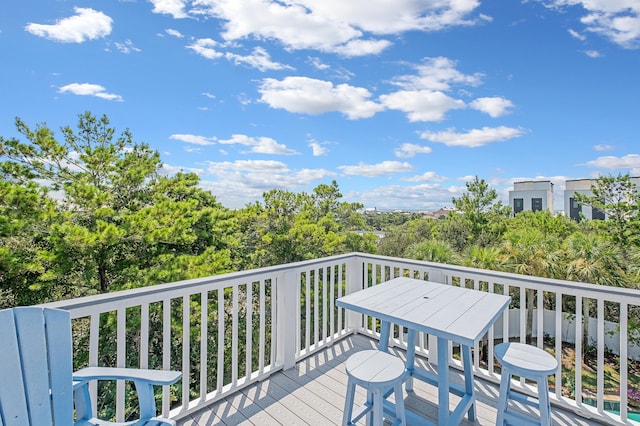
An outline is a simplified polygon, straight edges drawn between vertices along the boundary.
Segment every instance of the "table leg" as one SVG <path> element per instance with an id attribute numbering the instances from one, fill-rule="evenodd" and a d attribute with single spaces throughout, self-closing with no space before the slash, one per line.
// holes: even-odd
<path id="1" fill-rule="evenodd" d="M 388 348 L 390 333 L 390 322 L 386 321 L 381 321 L 380 332 L 380 338 L 378 347 L 380 351 L 388 352 Z"/>
<path id="2" fill-rule="evenodd" d="M 448 340 L 438 336 L 438 364 L 437 368 L 438 372 L 438 425 L 449 425 L 449 390 L 450 392 L 449 375 Z"/>
<path id="3" fill-rule="evenodd" d="M 465 390 L 467 395 L 469 395 L 472 400 L 472 403 L 467 413 L 469 421 L 476 421 L 476 404 L 474 390 L 472 362 L 471 350 L 470 346 L 462 345 L 463 357 L 463 363 L 465 382 Z"/>
<path id="4" fill-rule="evenodd" d="M 412 375 L 415 367 L 415 348 L 417 333 L 415 329 L 408 329 L 407 341 L 406 364 L 406 368 L 409 374 L 406 384 L 405 388 L 407 392 L 413 391 L 413 379 Z"/>

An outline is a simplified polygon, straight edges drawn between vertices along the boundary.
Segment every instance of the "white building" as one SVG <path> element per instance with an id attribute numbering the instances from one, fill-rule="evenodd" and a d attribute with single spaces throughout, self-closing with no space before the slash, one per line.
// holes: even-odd
<path id="1" fill-rule="evenodd" d="M 523 210 L 536 211 L 547 210 L 553 213 L 553 183 L 550 181 L 525 181 L 514 183 L 514 190 L 509 192 L 509 203 L 515 215 Z"/>
<path id="2" fill-rule="evenodd" d="M 575 198 L 576 193 L 588 196 L 592 196 L 591 187 L 596 184 L 596 179 L 578 179 L 574 180 L 567 180 L 564 195 L 564 204 L 565 212 L 570 218 L 579 221 L 583 218 L 590 220 L 605 220 L 605 213 L 588 205 L 581 205 Z M 636 189 L 640 188 L 640 177 L 631 177 L 631 181 L 634 185 Z"/>

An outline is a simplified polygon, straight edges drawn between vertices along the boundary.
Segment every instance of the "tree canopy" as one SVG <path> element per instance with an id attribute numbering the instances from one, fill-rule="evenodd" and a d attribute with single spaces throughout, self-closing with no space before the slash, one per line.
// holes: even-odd
<path id="1" fill-rule="evenodd" d="M 607 220 L 575 222 L 564 216 L 546 212 L 522 212 L 512 217 L 510 209 L 499 201 L 496 190 L 478 176 L 466 184 L 467 192 L 452 201 L 456 208 L 440 219 L 423 218 L 418 214 L 385 213 L 364 214 L 362 204 L 344 202 L 337 181 L 320 184 L 309 193 L 274 189 L 265 192 L 262 199 L 237 210 L 228 210 L 210 192 L 202 189 L 198 175 L 181 172 L 171 176 L 163 175 L 161 156 L 146 143 L 136 142 L 128 129 L 118 134 L 106 116 L 97 117 L 89 112 L 79 115 L 76 127 L 62 127 L 59 136 L 44 123 L 31 127 L 17 117 L 16 125 L 20 138 L 0 138 L 0 304 L 5 307 L 118 290 L 357 251 L 383 254 L 610 285 L 636 287 L 640 278 L 640 197 L 628 175 L 598 178 L 590 196 L 580 196 L 579 201 L 606 212 Z M 367 230 L 384 232 L 382 240 Z"/>

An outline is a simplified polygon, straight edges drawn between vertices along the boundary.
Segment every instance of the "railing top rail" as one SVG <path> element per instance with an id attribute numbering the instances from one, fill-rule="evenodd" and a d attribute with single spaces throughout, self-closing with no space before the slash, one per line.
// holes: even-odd
<path id="1" fill-rule="evenodd" d="M 280 273 L 295 270 L 303 270 L 330 263 L 360 259 L 405 267 L 413 267 L 417 269 L 434 269 L 453 276 L 463 276 L 510 285 L 514 283 L 528 287 L 560 292 L 567 294 L 621 301 L 631 299 L 640 300 L 640 291 L 636 289 L 606 286 L 548 278 L 537 277 L 447 264 L 353 252 L 329 257 L 267 267 L 169 283 L 160 284 L 146 287 L 60 301 L 46 304 L 47 306 L 81 312 L 93 309 L 100 305 L 117 307 L 130 304 L 134 301 L 157 301 L 180 296 L 189 293 L 196 293 L 205 289 L 242 282 L 249 282 L 262 279 L 266 276 L 274 277 Z"/>
<path id="2" fill-rule="evenodd" d="M 70 310 L 83 310 L 95 307 L 99 305 L 110 305 L 117 306 L 133 299 L 142 300 L 162 300 L 168 298 L 177 297 L 190 292 L 195 293 L 201 291 L 201 288 L 227 284 L 236 281 L 251 282 L 253 277 L 257 281 L 265 276 L 275 276 L 279 273 L 294 270 L 303 270 L 318 265 L 347 260 L 355 257 L 356 253 L 349 253 L 323 258 L 273 266 L 206 277 L 160 284 L 139 288 L 77 298 L 47 303 L 48 307 Z"/>
<path id="3" fill-rule="evenodd" d="M 400 263 L 422 268 L 433 268 L 452 275 L 480 276 L 490 281 L 499 283 L 503 282 L 508 284 L 508 281 L 515 281 L 526 284 L 529 283 L 533 287 L 551 287 L 563 293 L 588 293 L 592 295 L 600 294 L 610 296 L 623 297 L 640 298 L 640 289 L 608 286 L 549 278 L 531 276 L 462 266 L 423 261 L 410 259 L 402 259 L 384 256 L 359 253 L 352 253 L 360 257 L 366 259 L 388 263 Z"/>

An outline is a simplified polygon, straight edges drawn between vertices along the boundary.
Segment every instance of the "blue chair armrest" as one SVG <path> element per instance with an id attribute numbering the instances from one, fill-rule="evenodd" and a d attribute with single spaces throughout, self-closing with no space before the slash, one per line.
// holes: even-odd
<path id="1" fill-rule="evenodd" d="M 76 412 L 78 419 L 90 419 L 93 417 L 88 388 L 88 383 L 93 380 L 128 380 L 134 382 L 138 395 L 138 399 L 140 407 L 140 420 L 150 420 L 156 416 L 156 410 L 153 385 L 169 385 L 174 383 L 181 378 L 182 373 L 178 371 L 154 370 L 126 368 L 98 367 L 87 367 L 73 373 L 73 387 L 75 399 Z"/>

